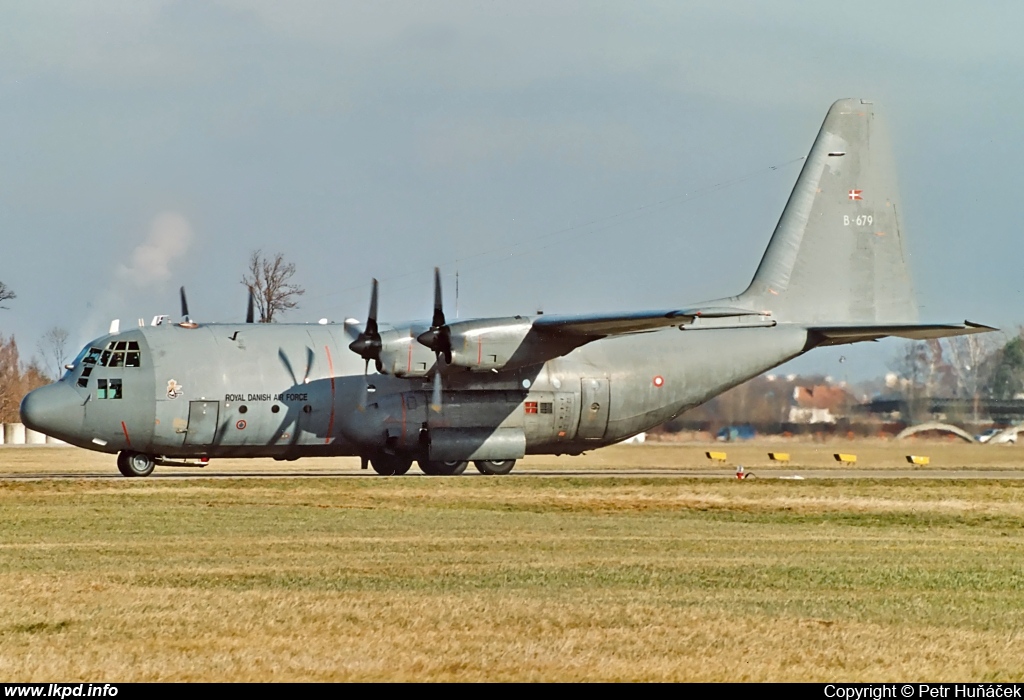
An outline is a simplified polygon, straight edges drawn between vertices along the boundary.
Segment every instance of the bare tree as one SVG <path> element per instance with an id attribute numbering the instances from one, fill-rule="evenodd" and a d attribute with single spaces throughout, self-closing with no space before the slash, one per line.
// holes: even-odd
<path id="1" fill-rule="evenodd" d="M 974 423 L 979 422 L 979 408 L 981 395 L 994 369 L 992 357 L 998 350 L 998 337 L 993 334 L 971 334 L 949 338 L 945 341 L 951 358 L 950 366 L 956 381 L 955 393 L 957 397 L 973 399 L 972 416 Z"/>
<path id="2" fill-rule="evenodd" d="M 68 348 L 69 334 L 64 328 L 54 327 L 45 332 L 40 341 L 38 349 L 43 358 L 43 362 L 53 370 L 53 380 L 59 379 L 63 371 L 68 358 Z"/>
<path id="3" fill-rule="evenodd" d="M 11 300 L 16 298 L 16 293 L 0 280 L 0 304 L 6 301 Z M 0 305 L 0 309 L 7 309 L 8 307 Z"/>
<path id="4" fill-rule="evenodd" d="M 256 250 L 251 253 L 248 268 L 240 282 L 252 292 L 261 323 L 272 323 L 278 314 L 298 306 L 297 298 L 306 292 L 303 288 L 291 282 L 295 269 L 295 264 L 286 262 L 281 252 L 269 257 L 264 255 L 261 250 Z"/>

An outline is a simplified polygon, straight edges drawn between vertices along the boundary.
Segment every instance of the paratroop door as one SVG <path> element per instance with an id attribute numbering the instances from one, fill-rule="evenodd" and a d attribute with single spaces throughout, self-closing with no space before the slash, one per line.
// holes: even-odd
<path id="1" fill-rule="evenodd" d="M 609 415 L 609 380 L 605 378 L 583 378 L 581 388 L 581 408 L 580 421 L 577 436 L 583 439 L 599 439 L 604 437 L 607 427 Z"/>

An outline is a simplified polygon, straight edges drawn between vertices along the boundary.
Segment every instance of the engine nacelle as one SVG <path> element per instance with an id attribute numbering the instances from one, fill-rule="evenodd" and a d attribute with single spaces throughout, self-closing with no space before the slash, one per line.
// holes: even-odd
<path id="1" fill-rule="evenodd" d="M 515 317 L 457 322 L 449 325 L 452 351 L 451 365 L 475 371 L 495 371 L 508 370 L 538 364 L 565 354 L 582 344 L 583 339 L 579 337 L 561 336 L 536 331 L 530 318 Z"/>
<path id="2" fill-rule="evenodd" d="M 380 355 L 382 373 L 400 377 L 424 377 L 430 374 L 435 364 L 436 360 L 434 352 L 417 341 L 417 335 L 426 329 L 420 328 L 399 329 L 381 332 L 382 347 Z"/>
<path id="3" fill-rule="evenodd" d="M 450 367 L 475 371 L 503 371 L 538 364 L 570 352 L 586 340 L 580 336 L 563 336 L 534 330 L 531 319 L 523 317 L 460 321 L 448 325 L 452 353 Z M 381 344 L 380 359 L 382 373 L 400 377 L 431 377 L 436 361 L 435 352 L 417 339 L 429 329 L 418 325 L 385 330 L 380 333 Z"/>

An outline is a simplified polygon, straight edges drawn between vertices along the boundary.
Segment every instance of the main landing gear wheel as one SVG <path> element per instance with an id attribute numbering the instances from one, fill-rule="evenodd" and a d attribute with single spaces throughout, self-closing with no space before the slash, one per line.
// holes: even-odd
<path id="1" fill-rule="evenodd" d="M 478 460 L 474 462 L 474 465 L 479 472 L 486 475 L 505 475 L 511 472 L 515 465 L 517 460 Z"/>
<path id="2" fill-rule="evenodd" d="M 419 460 L 418 462 L 421 470 L 427 475 L 440 476 L 459 475 L 463 473 L 468 465 L 468 461 L 443 461 Z"/>
<path id="3" fill-rule="evenodd" d="M 413 459 L 396 455 L 389 455 L 384 453 L 380 453 L 371 457 L 369 461 L 371 466 L 378 474 L 387 476 L 392 475 L 401 475 L 407 473 L 411 467 Z"/>
<path id="4" fill-rule="evenodd" d="M 124 477 L 141 477 L 150 475 L 154 469 L 155 465 L 155 461 L 151 456 L 139 453 L 127 451 L 123 451 L 118 454 L 117 461 L 118 470 Z"/>

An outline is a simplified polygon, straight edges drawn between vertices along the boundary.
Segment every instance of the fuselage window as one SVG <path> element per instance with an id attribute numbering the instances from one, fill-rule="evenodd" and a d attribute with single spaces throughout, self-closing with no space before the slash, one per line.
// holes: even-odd
<path id="1" fill-rule="evenodd" d="M 122 379 L 98 379 L 97 386 L 97 399 L 122 399 Z"/>
<path id="2" fill-rule="evenodd" d="M 129 351 L 126 353 L 125 366 L 128 367 L 141 367 L 140 355 L 140 351 Z"/>
<path id="3" fill-rule="evenodd" d="M 125 359 L 125 352 L 114 352 L 110 360 L 109 367 L 123 367 Z"/>
<path id="4" fill-rule="evenodd" d="M 87 355 L 82 359 L 82 363 L 88 365 L 95 365 L 100 357 L 101 350 L 97 348 L 90 348 Z"/>
<path id="5" fill-rule="evenodd" d="M 103 350 L 100 360 L 100 365 L 104 367 L 108 366 L 112 353 L 108 350 Z"/>

